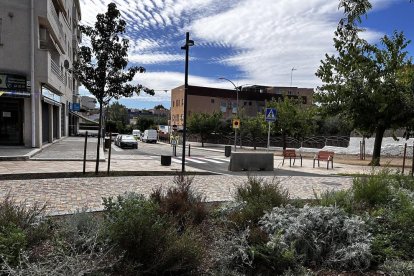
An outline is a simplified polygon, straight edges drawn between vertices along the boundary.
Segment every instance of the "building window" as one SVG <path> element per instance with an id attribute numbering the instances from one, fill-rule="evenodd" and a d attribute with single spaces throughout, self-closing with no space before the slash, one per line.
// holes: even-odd
<path id="1" fill-rule="evenodd" d="M 211 99 L 211 103 L 214 104 L 215 100 L 213 99 Z"/>
<path id="2" fill-rule="evenodd" d="M 249 106 L 253 105 L 252 104 L 251 100 L 249 103 Z"/>
<path id="3" fill-rule="evenodd" d="M 174 101 L 172 101 L 172 107 L 174 107 Z"/>
<path id="4" fill-rule="evenodd" d="M 181 104 L 183 107 L 184 103 L 184 99 L 181 99 Z"/>
<path id="5" fill-rule="evenodd" d="M 220 109 L 221 112 L 226 112 L 227 108 L 227 103 L 225 102 L 221 102 Z"/>
<path id="6" fill-rule="evenodd" d="M 247 104 L 247 102 L 244 102 L 244 106 L 248 105 Z"/>

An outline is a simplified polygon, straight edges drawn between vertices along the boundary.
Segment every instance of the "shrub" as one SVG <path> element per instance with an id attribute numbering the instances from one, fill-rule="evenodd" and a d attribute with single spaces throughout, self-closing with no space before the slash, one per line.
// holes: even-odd
<path id="1" fill-rule="evenodd" d="M 338 269 L 364 269 L 369 267 L 371 259 L 371 253 L 370 249 L 371 237 L 364 222 L 359 217 L 355 216 L 349 217 L 343 210 L 333 207 L 313 207 L 295 208 L 289 205 L 285 208 L 274 208 L 271 212 L 267 212 L 259 222 L 263 229 L 269 234 L 270 240 L 266 245 L 271 249 L 285 250 L 294 249 L 295 254 L 300 258 L 305 265 L 319 265 L 326 266 Z"/>
<path id="2" fill-rule="evenodd" d="M 379 268 L 389 275 L 399 276 L 414 275 L 414 262 L 412 261 L 391 260 L 386 260 L 383 265 Z"/>
<path id="3" fill-rule="evenodd" d="M 0 201 L 0 267 L 2 266 L 2 262 L 6 262 L 10 265 L 16 265 L 22 250 L 37 244 L 48 237 L 49 233 L 49 227 L 44 218 L 45 205 L 41 206 L 36 204 L 32 207 L 26 207 L 24 202 L 17 204 L 8 194 L 3 201 Z"/>
<path id="4" fill-rule="evenodd" d="M 351 190 L 340 190 L 338 191 L 327 191 L 321 194 L 320 198 L 317 198 L 319 205 L 328 207 L 331 206 L 339 207 L 343 209 L 348 213 L 353 213 L 354 211 L 355 205 L 353 197 L 353 194 Z"/>
<path id="5" fill-rule="evenodd" d="M 389 202 L 391 193 L 391 189 L 390 180 L 388 176 L 388 172 L 384 171 L 377 174 L 373 174 L 367 177 L 360 177 L 354 178 L 353 184 L 352 188 L 355 202 L 361 204 L 361 208 L 371 208 L 385 205 Z"/>
<path id="6" fill-rule="evenodd" d="M 201 194 L 194 191 L 191 186 L 194 178 L 182 175 L 178 175 L 174 179 L 175 186 L 168 188 L 166 192 L 163 192 L 162 188 L 156 189 L 150 196 L 152 200 L 156 202 L 159 206 L 161 213 L 166 215 L 173 216 L 178 223 L 180 229 L 184 229 L 189 225 L 198 225 L 207 217 L 208 213 L 204 203 L 205 199 Z"/>
<path id="7" fill-rule="evenodd" d="M 281 187 L 280 182 L 268 182 L 261 178 L 249 176 L 247 182 L 243 185 L 237 188 L 235 197 L 236 201 L 241 202 L 245 204 L 241 210 L 230 215 L 230 219 L 240 226 L 245 226 L 250 223 L 255 223 L 264 215 L 265 211 L 271 210 L 273 207 L 280 206 L 287 204 L 289 199 L 289 194 L 287 190 Z"/>
<path id="8" fill-rule="evenodd" d="M 0 269 L 1 267 L 1 260 L 13 266 L 17 265 L 19 256 L 21 251 L 26 247 L 27 243 L 27 237 L 25 233 L 24 233 L 22 229 L 12 224 L 8 224 L 10 225 L 0 227 Z"/>
<path id="9" fill-rule="evenodd" d="M 201 261 L 202 255 L 202 250 L 197 233 L 190 228 L 183 232 L 177 233 L 177 225 L 166 216 L 160 214 L 160 208 L 156 202 L 144 198 L 143 196 L 134 194 L 129 194 L 125 196 L 118 196 L 117 201 L 110 198 L 104 199 L 104 203 L 106 215 L 106 223 L 108 230 L 108 237 L 112 241 L 125 253 L 125 260 L 132 268 L 137 273 L 161 274 L 166 273 L 171 274 L 185 274 L 196 270 Z"/>

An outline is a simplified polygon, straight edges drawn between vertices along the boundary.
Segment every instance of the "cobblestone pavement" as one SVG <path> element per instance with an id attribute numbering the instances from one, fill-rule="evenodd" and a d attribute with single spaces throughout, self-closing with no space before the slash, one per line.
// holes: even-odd
<path id="1" fill-rule="evenodd" d="M 0 198 L 4 198 L 8 194 L 17 202 L 24 202 L 28 207 L 36 203 L 45 204 L 46 202 L 48 214 L 52 215 L 73 213 L 84 208 L 93 211 L 102 210 L 102 197 L 116 196 L 128 192 L 135 192 L 140 194 L 149 195 L 154 188 L 161 186 L 166 188 L 173 185 L 173 176 L 141 176 L 139 177 L 118 177 L 84 178 L 45 179 L 35 180 L 10 180 L 0 181 Z M 328 190 L 348 189 L 353 181 L 350 177 L 324 176 L 326 177 L 296 177 L 262 177 L 268 181 L 280 181 L 281 185 L 288 189 L 292 198 L 313 198 L 314 191 L 318 193 Z M 247 176 L 220 176 L 195 176 L 193 182 L 193 187 L 204 195 L 207 202 L 218 201 L 228 201 L 233 199 L 235 188 L 247 180 Z"/>

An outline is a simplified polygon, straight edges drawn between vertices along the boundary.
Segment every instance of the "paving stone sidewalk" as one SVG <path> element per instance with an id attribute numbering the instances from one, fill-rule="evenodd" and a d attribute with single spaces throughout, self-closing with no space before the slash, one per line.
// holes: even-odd
<path id="1" fill-rule="evenodd" d="M 24 202 L 27 206 L 31 206 L 36 203 L 47 204 L 47 213 L 50 215 L 57 215 L 73 213 L 84 208 L 91 211 L 97 211 L 102 210 L 102 197 L 116 196 L 128 192 L 135 192 L 141 194 L 148 195 L 157 187 L 161 186 L 166 188 L 173 185 L 174 176 L 140 176 L 138 177 L 118 177 L 84 178 L 45 179 L 35 180 L 14 180 L 0 181 L 0 198 L 4 198 L 8 194 L 17 202 Z M 325 177 L 269 177 L 262 177 L 268 181 L 280 181 L 281 185 L 288 189 L 293 198 L 313 198 L 314 192 L 319 193 L 328 190 L 348 189 L 351 185 L 352 181 L 350 177 L 325 176 Z M 247 180 L 247 176 L 235 176 L 217 175 L 215 176 L 195 176 L 193 182 L 193 187 L 205 196 L 207 202 L 226 201 L 233 200 L 235 188 L 243 183 Z"/>

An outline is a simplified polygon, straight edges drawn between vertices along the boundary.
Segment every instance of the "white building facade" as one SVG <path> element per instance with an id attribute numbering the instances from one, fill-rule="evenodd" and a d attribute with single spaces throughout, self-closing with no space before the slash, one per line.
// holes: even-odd
<path id="1" fill-rule="evenodd" d="M 0 0 L 0 145 L 21 145 L 39 148 L 44 144 L 76 132 L 77 118 L 70 114 L 74 103 L 79 103 L 78 94 L 79 84 L 69 71 L 76 57 L 76 52 L 81 39 L 81 35 L 78 29 L 81 13 L 79 0 Z"/>

